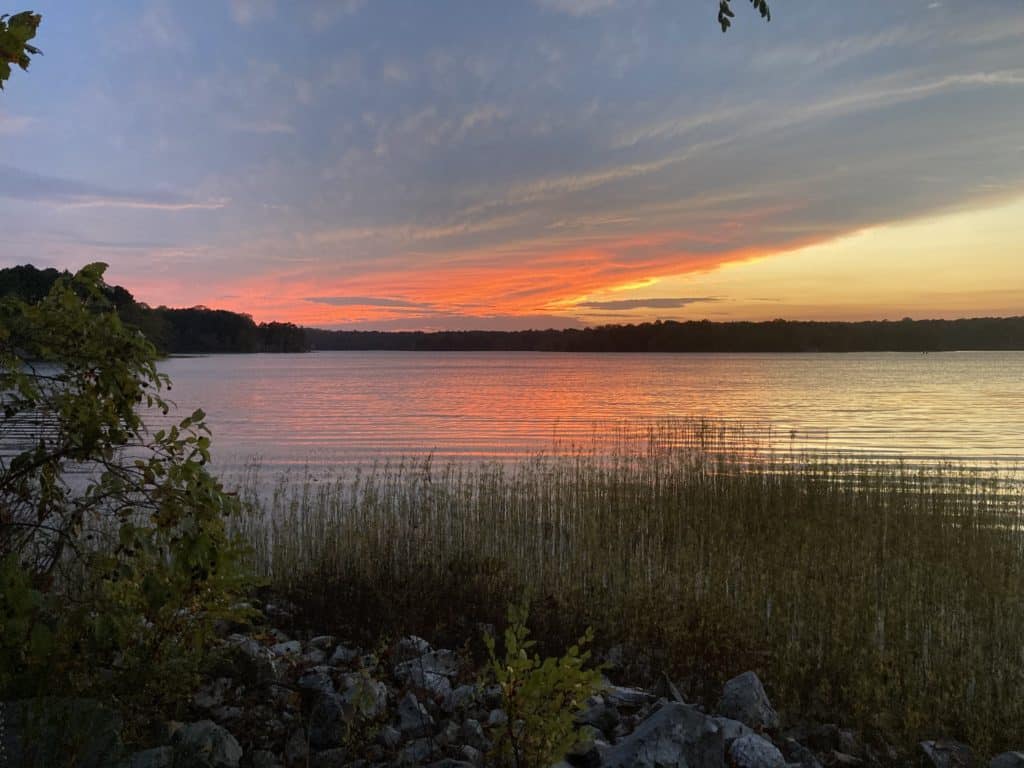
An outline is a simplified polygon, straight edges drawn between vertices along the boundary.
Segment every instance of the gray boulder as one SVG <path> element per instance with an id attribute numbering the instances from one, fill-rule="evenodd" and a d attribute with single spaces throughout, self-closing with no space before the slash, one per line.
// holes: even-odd
<path id="1" fill-rule="evenodd" d="M 771 742 L 756 734 L 742 735 L 734 741 L 729 748 L 729 757 L 732 764 L 736 768 L 785 768 L 786 762 L 782 754 Z"/>
<path id="2" fill-rule="evenodd" d="M 628 709 L 638 709 L 656 701 L 656 697 L 644 689 L 608 685 L 603 691 L 605 700 L 613 706 Z"/>
<path id="3" fill-rule="evenodd" d="M 717 708 L 718 714 L 740 722 L 757 731 L 764 730 L 776 730 L 779 726 L 779 716 L 771 705 L 760 680 L 754 672 L 748 671 L 730 680 L 724 685 L 722 697 Z"/>
<path id="4" fill-rule="evenodd" d="M 713 719 L 722 730 L 723 734 L 723 739 L 727 747 L 736 740 L 744 736 L 751 735 L 755 733 L 751 728 L 736 720 L 720 716 L 714 716 Z"/>
<path id="5" fill-rule="evenodd" d="M 408 692 L 399 704 L 397 714 L 397 726 L 400 732 L 407 738 L 423 737 L 431 733 L 434 725 L 433 718 L 419 702 L 413 693 Z"/>
<path id="6" fill-rule="evenodd" d="M 332 691 L 319 696 L 310 714 L 309 727 L 309 745 L 315 751 L 324 750 L 341 746 L 344 734 L 344 724 L 343 720 L 344 704 L 342 697 Z"/>
<path id="7" fill-rule="evenodd" d="M 599 748 L 603 768 L 724 768 L 724 742 L 721 728 L 710 718 L 696 710 L 678 703 L 666 703 L 655 711 L 631 733 L 614 746 Z"/>
<path id="8" fill-rule="evenodd" d="M 173 744 L 179 762 L 184 756 L 193 762 L 187 764 L 194 765 L 198 768 L 238 768 L 242 753 L 242 749 L 232 734 L 209 719 L 186 725 L 174 733 Z"/>
<path id="9" fill-rule="evenodd" d="M 1018 752 L 1007 752 L 994 757 L 989 764 L 989 768 L 1024 768 L 1024 752 Z"/>
<path id="10" fill-rule="evenodd" d="M 444 700 L 452 695 L 451 679 L 457 675 L 459 667 L 458 658 L 454 652 L 447 650 L 438 650 L 425 653 L 413 659 L 399 663 L 393 668 L 393 675 L 398 682 L 427 692 L 437 699 Z"/>
<path id="11" fill-rule="evenodd" d="M 926 764 L 938 768 L 973 768 L 975 761 L 973 752 L 968 745 L 949 739 L 941 739 L 933 741 L 920 742 L 919 747 L 925 758 Z"/>

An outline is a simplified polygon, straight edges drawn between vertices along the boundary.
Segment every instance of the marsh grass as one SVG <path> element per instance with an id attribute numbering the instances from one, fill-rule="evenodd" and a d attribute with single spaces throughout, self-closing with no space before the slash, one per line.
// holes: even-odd
<path id="1" fill-rule="evenodd" d="M 258 570 L 330 629 L 374 638 L 382 633 L 416 631 L 453 641 L 475 635 L 477 621 L 501 624 L 507 604 L 531 595 L 535 636 L 555 649 L 592 625 L 602 646 L 624 645 L 628 674 L 639 677 L 663 670 L 683 681 L 689 695 L 712 702 L 722 679 L 751 667 L 761 672 L 775 701 L 792 721 L 802 718 L 851 722 L 902 741 L 951 734 L 986 750 L 1024 743 L 1024 509 L 1020 487 L 1004 474 L 936 463 L 925 466 L 772 453 L 734 425 L 683 422 L 621 433 L 612 450 L 570 450 L 508 464 L 393 463 L 333 478 L 283 477 L 271 491 L 258 492 L 258 477 L 250 476 L 245 486 L 256 511 L 243 524 Z"/>

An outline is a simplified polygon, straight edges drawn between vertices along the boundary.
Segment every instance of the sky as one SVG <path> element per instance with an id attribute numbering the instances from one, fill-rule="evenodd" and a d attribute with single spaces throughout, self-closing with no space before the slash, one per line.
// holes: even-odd
<path id="1" fill-rule="evenodd" d="M 713 0 L 37 0 L 29 6 L 44 16 L 36 42 L 44 52 L 26 73 L 15 71 L 0 99 L 0 267 L 24 263 L 73 269 L 98 260 L 109 264 L 107 278 L 152 305 L 217 307 L 310 326 L 396 330 L 549 328 L 655 320 L 880 319 L 1024 315 L 1024 2 L 1020 0 L 772 0 L 773 20 L 767 24 L 742 0 L 732 31 L 720 33 Z"/>

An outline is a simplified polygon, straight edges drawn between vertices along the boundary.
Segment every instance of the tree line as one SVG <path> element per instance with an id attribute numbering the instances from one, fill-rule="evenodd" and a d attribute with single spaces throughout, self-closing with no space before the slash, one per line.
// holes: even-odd
<path id="1" fill-rule="evenodd" d="M 299 352 L 308 349 L 304 329 L 291 323 L 274 322 L 257 324 L 250 315 L 199 306 L 188 308 L 151 307 L 145 303 L 136 301 L 128 290 L 120 286 L 104 285 L 104 292 L 124 323 L 141 331 L 161 354 L 288 352 Z M 0 297 L 11 296 L 31 304 L 41 301 L 61 276 L 70 277 L 70 273 L 50 268 L 40 270 L 30 264 L 0 270 Z"/>
<path id="2" fill-rule="evenodd" d="M 314 329 L 281 322 L 256 323 L 249 315 L 203 307 L 182 308 L 152 307 L 137 301 L 126 288 L 108 285 L 103 289 L 124 323 L 140 330 L 163 354 L 212 353 L 292 352 L 315 350 L 634 352 L 694 353 L 729 352 L 861 352 L 884 351 L 922 352 L 962 350 L 1024 350 L 1024 317 L 963 319 L 842 322 L 772 320 L 763 322 L 661 321 L 629 325 L 606 325 L 585 329 L 510 331 L 393 332 Z M 0 296 L 11 295 L 33 304 L 44 298 L 62 272 L 26 265 L 0 270 Z"/>

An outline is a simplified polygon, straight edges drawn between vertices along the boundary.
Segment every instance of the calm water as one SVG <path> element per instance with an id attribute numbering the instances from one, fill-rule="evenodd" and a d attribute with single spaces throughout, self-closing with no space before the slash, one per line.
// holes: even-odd
<path id="1" fill-rule="evenodd" d="M 588 443 L 613 425 L 694 416 L 748 423 L 783 449 L 844 451 L 916 459 L 943 456 L 972 460 L 1017 462 L 1024 454 L 1024 353 L 744 355 L 611 355 L 524 353 L 324 352 L 294 355 L 229 355 L 170 359 L 161 365 L 175 385 L 171 395 L 183 413 L 202 405 L 214 434 L 214 458 L 221 468 L 237 467 L 257 456 L 265 470 L 292 466 L 329 467 L 400 457 L 508 458 L 571 443 Z"/>

